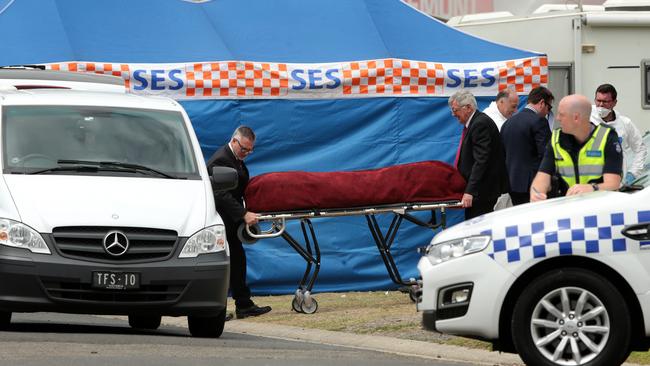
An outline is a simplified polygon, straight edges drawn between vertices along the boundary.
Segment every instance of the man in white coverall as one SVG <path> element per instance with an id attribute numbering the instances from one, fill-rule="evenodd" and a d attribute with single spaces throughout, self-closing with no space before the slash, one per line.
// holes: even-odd
<path id="1" fill-rule="evenodd" d="M 595 105 L 592 106 L 592 111 L 590 119 L 593 124 L 604 123 L 614 128 L 619 136 L 619 142 L 622 146 L 623 150 L 623 184 L 630 184 L 634 179 L 640 175 L 645 163 L 647 152 L 647 147 L 643 142 L 642 135 L 630 119 L 614 109 L 617 103 L 617 92 L 613 85 L 609 84 L 602 84 L 597 89 L 595 95 Z"/>

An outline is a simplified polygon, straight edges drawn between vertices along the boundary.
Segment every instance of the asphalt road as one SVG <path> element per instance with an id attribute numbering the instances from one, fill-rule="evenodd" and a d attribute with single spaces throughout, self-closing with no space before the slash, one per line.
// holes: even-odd
<path id="1" fill-rule="evenodd" d="M 125 321 L 93 316 L 44 313 L 30 314 L 13 314 L 11 329 L 0 333 L 0 366 L 6 366 L 106 365 L 115 366 L 211 365 L 230 366 L 303 366 L 347 365 L 362 366 L 401 366 L 424 365 L 449 366 L 469 366 L 455 363 L 441 362 L 418 358 L 395 355 L 379 352 L 293 341 L 282 340 L 225 332 L 220 339 L 191 338 L 186 328 L 166 325 L 156 331 L 144 332 L 131 329 Z"/>

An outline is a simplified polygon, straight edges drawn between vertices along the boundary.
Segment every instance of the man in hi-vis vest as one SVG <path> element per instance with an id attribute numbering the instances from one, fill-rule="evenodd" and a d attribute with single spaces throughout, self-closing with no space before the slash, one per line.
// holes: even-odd
<path id="1" fill-rule="evenodd" d="M 551 188 L 552 176 L 559 176 L 560 185 L 565 188 L 560 190 L 567 195 L 574 195 L 601 190 L 617 190 L 620 186 L 623 160 L 622 149 L 615 130 L 604 124 L 595 125 L 590 123 L 591 105 L 588 99 L 581 95 L 570 95 L 565 97 L 560 101 L 556 118 L 559 122 L 561 127 L 553 131 L 551 140 L 547 146 L 542 162 L 531 186 L 530 196 L 531 202 L 546 199 Z"/>

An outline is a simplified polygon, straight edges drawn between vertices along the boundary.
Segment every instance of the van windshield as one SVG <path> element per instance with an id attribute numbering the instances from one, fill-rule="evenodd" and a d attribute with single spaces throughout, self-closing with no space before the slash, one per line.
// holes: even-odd
<path id="1" fill-rule="evenodd" d="M 7 106 L 2 109 L 3 172 L 30 174 L 44 171 L 50 174 L 97 174 L 145 176 L 152 171 L 167 174 L 172 177 L 200 179 L 189 136 L 181 113 L 171 111 L 108 107 L 76 106 L 33 106 Z M 110 164 L 95 165 L 94 169 L 70 169 L 70 165 L 85 163 L 86 167 L 94 162 L 109 162 Z M 120 166 L 135 166 L 139 169 L 116 169 Z"/>

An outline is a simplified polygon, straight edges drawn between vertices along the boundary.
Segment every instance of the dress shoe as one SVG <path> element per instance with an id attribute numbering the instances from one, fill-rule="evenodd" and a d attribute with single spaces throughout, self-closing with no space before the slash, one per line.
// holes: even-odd
<path id="1" fill-rule="evenodd" d="M 237 308 L 236 311 L 236 319 L 240 319 L 253 316 L 258 316 L 269 312 L 273 309 L 269 306 L 263 306 L 261 307 L 256 305 L 252 305 L 252 306 L 244 308 Z"/>

